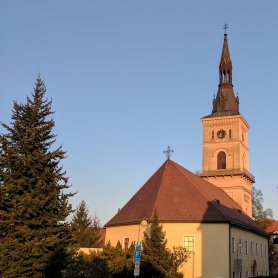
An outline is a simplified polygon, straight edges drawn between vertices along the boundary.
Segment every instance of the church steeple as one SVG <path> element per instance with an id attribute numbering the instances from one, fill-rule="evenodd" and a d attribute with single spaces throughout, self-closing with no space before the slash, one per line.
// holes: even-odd
<path id="1" fill-rule="evenodd" d="M 232 63 L 230 57 L 228 44 L 227 35 L 225 32 L 224 37 L 224 41 L 223 45 L 221 58 L 219 66 L 219 83 L 231 83 L 232 85 Z"/>
<path id="2" fill-rule="evenodd" d="M 239 99 L 234 93 L 232 79 L 232 62 L 230 56 L 226 30 L 228 25 L 226 23 L 224 26 L 225 31 L 222 52 L 219 67 L 219 83 L 217 93 L 213 100 L 213 109 L 211 114 L 202 118 L 203 128 L 203 159 L 201 176 L 208 181 L 222 189 L 241 206 L 243 211 L 252 218 L 252 195 L 251 191 L 252 185 L 255 181 L 254 176 L 249 171 L 249 161 L 248 132 L 249 126 L 247 122 L 239 112 Z"/>
<path id="3" fill-rule="evenodd" d="M 213 108 L 211 116 L 218 116 L 235 115 L 239 114 L 239 99 L 237 95 L 236 97 L 233 90 L 232 77 L 232 62 L 230 56 L 227 35 L 226 31 L 225 29 L 224 39 L 221 58 L 219 66 L 219 82 L 218 89 L 216 97 L 214 97 L 213 102 Z"/>

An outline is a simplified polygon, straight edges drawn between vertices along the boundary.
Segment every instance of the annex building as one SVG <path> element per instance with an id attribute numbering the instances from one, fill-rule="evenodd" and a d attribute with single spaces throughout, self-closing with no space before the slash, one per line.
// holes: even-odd
<path id="1" fill-rule="evenodd" d="M 242 278 L 269 274 L 268 257 L 268 235 L 252 219 L 252 208 L 251 187 L 255 180 L 254 176 L 249 172 L 248 141 L 248 133 L 249 125 L 239 111 L 239 97 L 234 95 L 232 77 L 232 64 L 229 52 L 227 36 L 225 31 L 222 53 L 219 68 L 219 83 L 217 93 L 213 100 L 213 108 L 211 114 L 202 118 L 203 128 L 203 157 L 202 170 L 197 175 L 169 159 L 160 167 L 126 204 L 106 225 L 106 242 L 110 241 L 113 246 L 119 241 L 126 247 L 134 241 L 142 240 L 144 230 L 148 228 L 141 226 L 142 220 L 150 221 L 156 208 L 165 232 L 169 248 L 181 245 L 187 247 L 191 254 L 190 259 L 184 264 L 182 270 L 185 277 L 220 278 Z"/>

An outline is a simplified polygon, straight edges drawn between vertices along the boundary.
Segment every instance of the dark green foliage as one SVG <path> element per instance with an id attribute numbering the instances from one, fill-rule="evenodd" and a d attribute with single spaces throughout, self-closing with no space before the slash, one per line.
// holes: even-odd
<path id="1" fill-rule="evenodd" d="M 68 278 L 98 277 L 128 278 L 133 278 L 134 266 L 133 259 L 135 248 L 134 243 L 125 251 L 119 241 L 115 247 L 112 247 L 109 241 L 103 248 L 103 252 L 93 252 L 88 255 L 82 254 L 83 255 L 74 256 L 63 273 L 63 277 Z M 175 247 L 173 253 L 170 253 L 166 248 L 165 258 L 161 258 L 157 252 L 154 256 L 160 257 L 150 261 L 146 261 L 146 256 L 144 256 L 144 260 L 142 260 L 140 270 L 140 277 L 148 278 L 151 277 L 182 278 L 183 274 L 177 272 L 177 268 L 184 262 L 186 261 L 188 253 L 185 248 Z M 157 268 L 154 263 L 161 264 Z M 162 271 L 159 267 L 164 267 Z M 151 254 L 150 257 L 154 257 Z M 162 241 L 164 244 L 165 240 Z M 162 230 L 160 231 L 164 234 Z M 145 250 L 143 252 L 144 255 Z"/>
<path id="2" fill-rule="evenodd" d="M 12 120 L 10 125 L 2 124 L 6 132 L 0 135 L 0 277 L 42 277 L 52 273 L 52 266 L 55 265 L 55 272 L 59 274 L 60 269 L 64 267 L 65 250 L 70 243 L 70 234 L 66 220 L 71 210 L 68 200 L 73 194 L 63 192 L 69 188 L 68 179 L 60 164 L 61 160 L 65 158 L 65 153 L 61 147 L 54 149 L 56 135 L 51 133 L 54 126 L 54 120 L 49 117 L 53 114 L 50 101 L 44 99 L 46 90 L 42 80 L 38 77 L 32 98 L 27 97 L 25 105 L 14 102 L 12 114 Z"/>
<path id="3" fill-rule="evenodd" d="M 113 278 L 108 269 L 107 262 L 107 261 L 101 257 L 97 255 L 93 255 L 90 260 L 86 260 L 82 255 L 80 255 L 72 258 L 65 271 L 64 269 L 63 273 L 63 277 L 66 278 L 85 278 L 89 277 L 100 278 Z"/>
<path id="4" fill-rule="evenodd" d="M 115 278 L 129 278 L 133 277 L 133 262 L 134 244 L 128 250 L 123 250 L 121 245 L 118 241 L 117 247 L 112 247 L 110 243 L 103 247 L 103 252 L 97 253 L 93 252 L 88 255 L 83 254 L 78 256 L 74 256 L 63 273 L 63 277 L 68 278 L 81 278 L 85 277 L 108 278 L 112 277 Z"/>
<path id="5" fill-rule="evenodd" d="M 50 259 L 47 264 L 44 271 L 45 277 L 50 277 L 48 278 L 57 277 L 61 277 L 61 270 L 65 269 L 67 266 L 68 261 L 70 258 L 70 252 L 68 249 L 64 248 L 57 248 L 57 250 L 55 251 Z"/>
<path id="6" fill-rule="evenodd" d="M 82 200 L 74 214 L 71 223 L 71 228 L 73 235 L 74 238 L 79 248 L 80 247 L 100 247 L 101 244 L 100 239 L 101 237 L 99 233 L 100 227 L 100 222 L 96 215 L 93 219 L 89 216 L 89 212 L 86 204 L 84 200 Z"/>
<path id="7" fill-rule="evenodd" d="M 140 276 L 145 277 L 166 277 L 167 273 L 173 268 L 173 265 L 170 252 L 166 246 L 167 242 L 165 238 L 165 233 L 162 226 L 159 222 L 158 213 L 155 210 L 154 215 L 148 228 L 146 233 L 144 231 L 144 238 L 142 246 L 143 246 L 141 272 Z"/>
<path id="8" fill-rule="evenodd" d="M 133 260 L 134 248 L 134 244 L 133 244 L 126 250 L 122 249 L 122 246 L 118 240 L 116 247 L 112 247 L 110 243 L 110 242 L 103 248 L 103 252 L 99 255 L 103 258 L 108 262 L 108 267 L 111 274 L 114 277 L 122 278 L 133 277 Z"/>
<path id="9" fill-rule="evenodd" d="M 172 268 L 167 272 L 166 277 L 167 278 L 182 278 L 184 277 L 183 273 L 179 272 L 176 271 L 175 268 Z M 163 275 L 162 277 L 164 277 Z"/>
<path id="10" fill-rule="evenodd" d="M 272 220 L 273 220 L 273 211 L 270 209 L 264 209 L 263 206 L 264 198 L 263 200 L 263 195 L 262 191 L 257 189 L 254 187 L 252 187 L 252 212 L 253 218 L 258 225 L 263 229 L 265 229 L 270 225 Z"/>

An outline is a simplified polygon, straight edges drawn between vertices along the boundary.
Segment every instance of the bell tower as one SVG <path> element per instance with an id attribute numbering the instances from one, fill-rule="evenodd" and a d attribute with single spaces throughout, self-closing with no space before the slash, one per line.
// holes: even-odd
<path id="1" fill-rule="evenodd" d="M 249 126 L 247 122 L 239 112 L 239 98 L 234 93 L 232 79 L 232 64 L 229 51 L 227 35 L 225 30 L 223 46 L 219 67 L 219 82 L 217 94 L 213 99 L 213 106 L 211 114 L 202 118 L 203 128 L 203 148 L 202 169 L 201 176 L 208 181 L 224 190 L 228 194 L 240 205 L 242 209 L 248 216 L 252 217 L 252 203 L 251 188 L 255 180 L 254 176 L 249 172 L 249 165 L 248 132 Z"/>

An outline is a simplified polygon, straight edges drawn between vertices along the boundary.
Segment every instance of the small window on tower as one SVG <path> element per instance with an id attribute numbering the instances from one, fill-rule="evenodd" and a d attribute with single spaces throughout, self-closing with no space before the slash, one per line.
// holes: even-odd
<path id="1" fill-rule="evenodd" d="M 229 139 L 231 139 L 232 135 L 232 131 L 233 130 L 229 129 Z"/>
<path id="2" fill-rule="evenodd" d="M 226 169 L 226 155 L 224 151 L 220 151 L 217 156 L 217 169 Z"/>
<path id="3" fill-rule="evenodd" d="M 212 131 L 212 139 L 214 139 L 214 131 Z"/>

